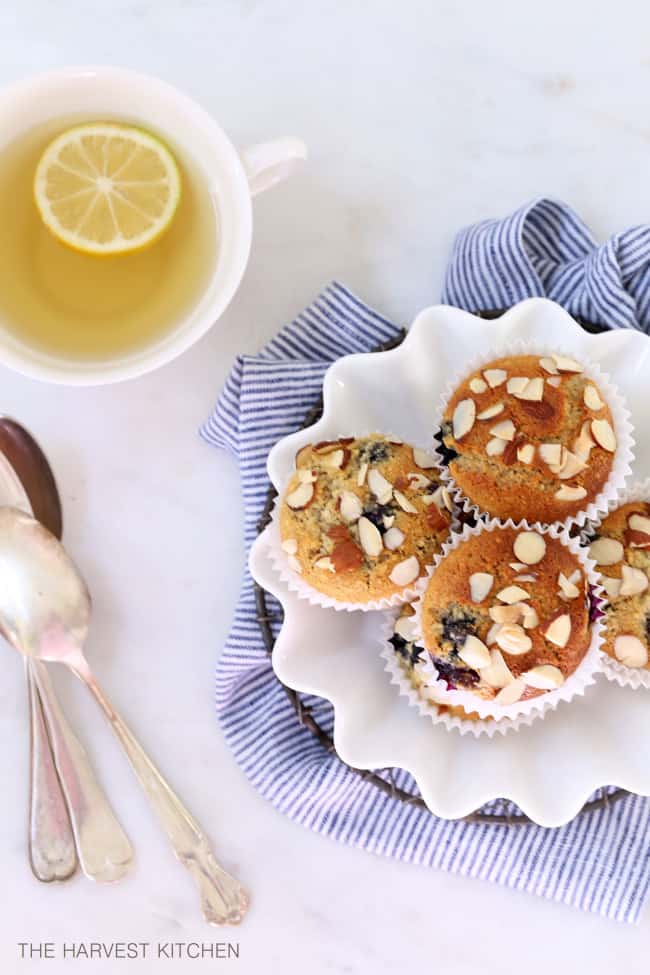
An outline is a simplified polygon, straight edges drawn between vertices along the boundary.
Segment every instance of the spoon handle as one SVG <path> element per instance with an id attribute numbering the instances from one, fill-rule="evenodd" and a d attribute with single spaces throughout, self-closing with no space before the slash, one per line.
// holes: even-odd
<path id="1" fill-rule="evenodd" d="M 39 694 L 33 676 L 33 663 L 27 659 L 25 668 L 29 699 L 30 727 L 30 761 L 29 830 L 28 841 L 30 866 L 37 879 L 46 883 L 66 880 L 74 874 L 78 864 L 73 834 L 66 803 L 56 768 L 43 713 Z"/>
<path id="2" fill-rule="evenodd" d="M 192 874 L 199 888 L 204 916 L 208 923 L 216 925 L 241 923 L 248 907 L 248 896 L 241 885 L 218 864 L 202 829 L 174 792 L 105 696 L 86 664 L 73 667 L 75 673 L 87 685 L 102 708 L 123 748 L 133 769 L 170 841 L 177 858 Z"/>
<path id="3" fill-rule="evenodd" d="M 100 883 L 113 883 L 124 877 L 133 862 L 133 850 L 128 839 L 96 777 L 85 751 L 66 719 L 54 691 L 46 666 L 41 662 L 33 661 L 33 674 L 40 696 L 48 728 L 57 769 L 66 799 L 78 855 L 84 875 Z"/>

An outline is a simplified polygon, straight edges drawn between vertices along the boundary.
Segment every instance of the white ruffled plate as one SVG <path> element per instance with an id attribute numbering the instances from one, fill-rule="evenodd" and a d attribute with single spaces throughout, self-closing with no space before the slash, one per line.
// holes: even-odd
<path id="1" fill-rule="evenodd" d="M 581 698 L 561 705 L 542 720 L 511 734 L 490 739 L 456 735 L 432 723 L 406 704 L 386 673 L 377 648 L 383 617 L 378 613 L 335 613 L 300 600 L 272 570 L 263 536 L 253 546 L 250 562 L 253 577 L 281 601 L 286 617 L 273 654 L 273 666 L 281 681 L 298 691 L 315 694 L 332 701 L 335 712 L 335 742 L 338 753 L 350 765 L 365 769 L 393 766 L 407 769 L 415 778 L 429 808 L 439 816 L 457 819 L 496 797 L 511 799 L 533 820 L 544 826 L 558 826 L 570 820 L 594 791 L 606 784 L 650 796 L 650 768 L 644 743 L 650 739 L 650 691 L 619 686 L 602 678 Z M 360 429 L 390 430 L 409 442 L 429 442 L 439 399 L 449 376 L 457 373 L 463 362 L 513 339 L 555 341 L 571 354 L 597 361 L 619 386 L 631 411 L 637 445 L 633 473 L 638 479 L 650 475 L 650 431 L 646 432 L 647 386 L 650 376 L 650 342 L 646 336 L 630 330 L 591 335 L 583 331 L 558 305 L 543 299 L 530 299 L 491 323 L 445 305 L 432 307 L 418 315 L 404 344 L 388 353 L 351 355 L 335 362 L 324 378 L 324 416 L 312 427 L 284 438 L 271 451 L 268 467 L 272 482 L 279 489 L 291 473 L 296 452 L 304 444 Z"/>

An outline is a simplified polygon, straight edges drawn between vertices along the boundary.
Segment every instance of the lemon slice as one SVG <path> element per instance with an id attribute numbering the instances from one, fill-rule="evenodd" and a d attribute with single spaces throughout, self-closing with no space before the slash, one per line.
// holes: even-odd
<path id="1" fill-rule="evenodd" d="M 91 123 L 74 127 L 61 134 L 47 146 L 37 166 L 34 181 L 34 198 L 43 221 L 54 236 L 67 245 L 84 253 L 100 255 L 124 254 L 145 248 L 157 239 L 171 224 L 180 198 L 181 182 L 178 167 L 170 151 L 154 136 L 136 127 L 115 123 Z"/>

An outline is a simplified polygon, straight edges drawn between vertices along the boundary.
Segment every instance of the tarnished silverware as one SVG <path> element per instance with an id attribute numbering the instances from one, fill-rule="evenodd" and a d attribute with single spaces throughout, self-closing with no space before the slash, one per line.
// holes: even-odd
<path id="1" fill-rule="evenodd" d="M 42 881 L 65 880 L 75 872 L 78 858 L 85 875 L 98 882 L 115 882 L 125 875 L 133 860 L 132 847 L 95 776 L 85 751 L 67 721 L 58 702 L 45 665 L 26 658 L 26 671 L 30 704 L 31 754 L 29 838 L 30 865 L 37 878 Z M 2 465 L 3 498 L 22 510 L 34 515 L 59 539 L 62 531 L 61 506 L 56 482 L 46 457 L 30 433 L 16 421 L 0 416 L 0 457 Z"/>
<path id="2" fill-rule="evenodd" d="M 83 653 L 91 612 L 90 595 L 82 577 L 60 542 L 37 521 L 18 509 L 0 508 L 0 631 L 16 650 L 35 660 L 59 662 L 68 666 L 89 689 L 104 712 L 124 750 L 179 860 L 190 871 L 199 887 L 204 916 L 212 924 L 238 924 L 248 908 L 248 898 L 240 883 L 219 865 L 201 828 L 157 769 L 106 697 L 96 680 Z"/>

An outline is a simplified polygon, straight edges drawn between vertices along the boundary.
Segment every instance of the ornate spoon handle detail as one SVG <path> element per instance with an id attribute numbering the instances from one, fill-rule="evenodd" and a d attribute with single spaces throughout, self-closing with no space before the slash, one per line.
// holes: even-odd
<path id="1" fill-rule="evenodd" d="M 240 924 L 248 907 L 248 897 L 242 886 L 217 863 L 205 834 L 144 751 L 142 747 L 109 702 L 84 661 L 84 665 L 75 664 L 72 669 L 91 691 L 103 710 L 123 748 L 133 769 L 170 841 L 177 858 L 192 874 L 199 887 L 204 918 L 212 925 Z"/>
<path id="2" fill-rule="evenodd" d="M 30 811 L 29 828 L 29 856 L 32 872 L 41 882 L 64 881 L 74 874 L 78 864 L 73 833 L 65 798 L 55 765 L 40 699 L 33 675 L 33 662 L 27 660 L 25 670 L 28 685 L 31 741 L 30 748 L 31 758 L 29 807 Z"/>
<path id="3" fill-rule="evenodd" d="M 80 863 L 85 875 L 98 882 L 111 883 L 120 880 L 128 871 L 133 860 L 133 849 L 92 769 L 86 753 L 67 721 L 58 702 L 45 664 L 33 661 L 33 674 L 40 696 L 47 724 L 59 778 L 65 795 Z"/>

